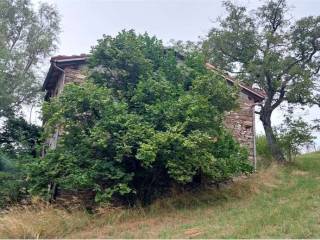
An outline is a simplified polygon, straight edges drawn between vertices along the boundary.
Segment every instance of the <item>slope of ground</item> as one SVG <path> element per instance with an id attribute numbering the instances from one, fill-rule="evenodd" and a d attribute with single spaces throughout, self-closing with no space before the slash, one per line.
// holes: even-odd
<path id="1" fill-rule="evenodd" d="M 320 153 L 302 155 L 295 163 L 284 167 L 271 166 L 269 169 L 261 171 L 247 178 L 235 179 L 235 183 L 220 190 L 207 190 L 202 192 L 181 194 L 169 199 L 160 200 L 148 208 L 122 209 L 103 208 L 98 214 L 90 215 L 82 211 L 77 210 L 68 212 L 64 210 L 43 206 L 22 209 L 16 208 L 2 215 L 0 219 L 0 238 L 122 238 L 320 238 Z"/>

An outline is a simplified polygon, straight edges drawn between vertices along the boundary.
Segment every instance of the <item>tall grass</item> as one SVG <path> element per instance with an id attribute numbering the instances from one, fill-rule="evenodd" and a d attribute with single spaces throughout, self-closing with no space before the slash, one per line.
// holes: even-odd
<path id="1" fill-rule="evenodd" d="M 167 198 L 159 199 L 148 207 L 118 208 L 107 206 L 96 209 L 95 214 L 90 214 L 80 209 L 68 210 L 37 203 L 31 206 L 23 207 L 14 207 L 0 215 L 0 238 L 320 238 L 319 220 L 320 166 L 320 153 L 305 154 L 298 157 L 296 162 L 280 167 L 274 164 L 248 177 L 239 177 L 231 184 L 226 185 L 219 189 L 214 188 L 193 192 L 181 192 Z"/>
<path id="2" fill-rule="evenodd" d="M 91 218 L 89 214 L 82 210 L 75 210 L 71 212 L 66 210 L 40 203 L 35 203 L 34 205 L 24 206 L 16 206 L 0 213 L 0 238 L 63 238 L 66 234 L 71 233 L 84 227 L 88 224 Z"/>
<path id="3" fill-rule="evenodd" d="M 242 177 L 235 179 L 233 183 L 225 186 L 220 189 L 213 188 L 191 192 L 181 192 L 169 197 L 158 200 L 148 207 L 120 208 L 113 208 L 108 206 L 97 209 L 94 214 L 90 214 L 80 209 L 68 210 L 38 202 L 30 206 L 20 206 L 14 207 L 7 211 L 1 213 L 0 218 L 0 238 L 62 238 L 66 237 L 85 238 L 101 238 L 110 237 L 114 238 L 141 237 L 155 238 L 159 237 L 158 233 L 159 227 L 163 227 L 163 224 L 174 224 L 183 221 L 185 213 L 190 217 L 190 213 L 199 211 L 218 206 L 225 206 L 231 203 L 250 198 L 261 191 L 262 183 L 272 183 L 276 171 L 269 169 L 251 177 Z M 162 222 L 164 218 L 168 222 Z M 191 235 L 196 233 L 190 231 Z"/>

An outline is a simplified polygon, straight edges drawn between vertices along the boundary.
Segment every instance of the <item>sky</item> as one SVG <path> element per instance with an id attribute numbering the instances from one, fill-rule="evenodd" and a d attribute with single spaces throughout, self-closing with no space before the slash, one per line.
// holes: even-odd
<path id="1" fill-rule="evenodd" d="M 75 54 L 88 53 L 93 45 L 105 34 L 114 36 L 123 29 L 134 29 L 139 33 L 147 32 L 163 40 L 164 44 L 168 44 L 170 40 L 197 41 L 205 36 L 210 29 L 215 23 L 215 19 L 225 13 L 222 7 L 221 0 L 112 0 L 48 0 L 44 2 L 55 4 L 61 16 L 61 30 L 59 48 L 55 55 L 70 55 Z M 319 15 L 320 11 L 320 0 L 288 0 L 288 4 L 292 9 L 292 19 L 298 19 L 305 16 L 314 15 Z M 301 116 L 305 119 L 310 120 L 320 115 L 320 110 L 315 107 L 311 109 L 299 110 L 295 112 L 296 117 Z M 261 4 L 261 0 L 234 0 L 234 2 L 247 6 L 249 9 L 253 9 Z M 273 114 L 273 122 L 277 124 L 281 122 L 285 110 L 279 110 Z M 262 125 L 257 118 L 257 132 L 262 134 L 263 130 Z M 42 69 L 49 69 L 49 59 Z M 317 144 L 320 148 L 320 134 L 318 134 Z M 39 0 L 31 0 L 36 5 L 41 1 Z"/>
<path id="2" fill-rule="evenodd" d="M 103 34 L 114 35 L 123 29 L 134 29 L 138 32 L 142 33 L 146 31 L 150 34 L 155 35 L 166 43 L 172 39 L 197 41 L 199 37 L 204 37 L 213 25 L 216 18 L 223 15 L 224 11 L 220 0 L 116 0 L 46 0 L 58 7 L 62 20 L 61 24 L 62 32 L 60 36 L 60 47 L 57 54 L 76 54 L 88 52 L 92 46 L 96 44 L 97 39 L 101 38 Z M 320 14 L 320 0 L 289 0 L 288 3 L 292 8 L 293 18 L 299 18 L 304 16 Z M 260 4 L 261 0 L 239 0 L 234 2 L 248 6 L 248 8 L 254 8 Z M 40 0 L 32 0 L 36 3 Z"/>

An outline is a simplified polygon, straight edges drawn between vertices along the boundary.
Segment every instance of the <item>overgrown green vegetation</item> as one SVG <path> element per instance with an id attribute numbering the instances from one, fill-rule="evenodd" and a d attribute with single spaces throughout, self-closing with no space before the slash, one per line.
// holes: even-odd
<path id="1" fill-rule="evenodd" d="M 252 167 L 247 159 L 247 151 L 238 144 L 225 129 L 223 123 L 224 112 L 229 111 L 237 106 L 237 89 L 230 87 L 223 78 L 206 69 L 203 55 L 198 52 L 192 52 L 182 57 L 172 50 L 164 47 L 161 41 L 147 34 L 139 35 L 132 30 L 120 32 L 116 37 L 105 36 L 93 50 L 89 63 L 89 78 L 86 83 L 79 85 L 71 84 L 66 86 L 61 96 L 45 104 L 43 109 L 44 117 L 46 121 L 44 138 L 49 138 L 60 128 L 60 136 L 55 150 L 48 149 L 46 156 L 30 165 L 31 173 L 29 179 L 34 193 L 43 195 L 47 193 L 48 185 L 56 186 L 52 191 L 53 197 L 57 189 L 77 191 L 87 191 L 94 196 L 96 203 L 114 199 L 132 202 L 136 200 L 146 203 L 169 192 L 172 187 L 184 186 L 193 187 L 210 182 L 221 182 L 239 174 L 246 174 L 252 172 Z"/>
<path id="2" fill-rule="evenodd" d="M 219 19 L 219 27 L 212 29 L 203 43 L 178 43 L 172 48 L 168 48 L 156 37 L 124 30 L 114 37 L 104 35 L 92 49 L 85 74 L 87 78 L 84 84 L 66 84 L 61 95 L 43 104 L 44 130 L 20 117 L 22 104 L 35 103 L 39 93 L 37 65 L 56 49 L 59 30 L 59 15 L 53 6 L 40 3 L 38 12 L 34 10 L 30 0 L 2 0 L 0 6 L 0 209 L 7 209 L 0 220 L 0 237 L 147 237 L 248 237 L 318 237 L 319 233 L 316 207 L 318 203 L 319 153 L 309 154 L 281 168 L 272 164 L 273 158 L 284 164 L 286 159 L 293 160 L 303 145 L 312 142 L 312 127 L 301 120 L 287 119 L 280 128 L 272 128 L 271 119 L 272 112 L 285 102 L 291 106 L 320 104 L 316 81 L 319 77 L 320 67 L 319 53 L 320 17 L 307 17 L 293 23 L 287 17 L 288 6 L 285 0 L 267 0 L 251 15 L 245 7 L 237 6 L 230 1 L 224 1 L 228 16 Z M 248 160 L 248 154 L 223 126 L 225 113 L 236 109 L 239 96 L 237 86 L 229 86 L 224 79 L 206 68 L 207 61 L 236 75 L 245 84 L 258 86 L 267 96 L 260 106 L 259 113 L 266 135 L 257 138 L 260 173 L 247 177 L 254 170 Z M 63 199 L 63 205 L 69 205 L 68 212 L 59 205 L 56 197 L 65 195 L 77 200 L 85 195 L 85 205 L 92 215 L 82 210 L 69 210 L 75 204 Z M 57 205 L 48 206 L 31 204 L 37 198 Z M 55 135 L 59 137 L 53 148 L 49 140 Z M 218 190 L 208 188 L 221 185 L 226 187 Z M 226 180 L 235 181 L 232 185 L 226 185 Z M 105 204 L 109 207 L 97 209 Z"/>
<path id="3" fill-rule="evenodd" d="M 263 169 L 269 167 L 273 162 L 273 160 L 271 152 L 268 146 L 267 141 L 265 135 L 259 135 L 257 136 L 256 137 L 256 146 L 257 156 L 258 160 L 257 161 L 258 169 Z"/>
<path id="4" fill-rule="evenodd" d="M 319 238 L 320 234 L 319 221 L 320 214 L 318 210 L 320 187 L 320 152 L 299 156 L 294 164 L 279 167 L 274 165 L 247 178 L 239 178 L 231 185 L 225 188 L 185 193 L 178 193 L 173 197 L 162 199 L 145 208 L 138 207 L 126 209 L 120 208 L 101 208 L 96 214 L 90 215 L 81 210 L 65 211 L 61 209 L 38 205 L 28 208 L 14 208 L 0 217 L 0 238 L 7 238 L 135 238 Z"/>
<path id="5" fill-rule="evenodd" d="M 23 118 L 9 118 L 3 123 L 4 127 L 0 133 L 0 202 L 0 208 L 4 207 L 10 204 L 17 203 L 29 196 L 28 191 L 26 177 L 27 179 L 27 173 L 26 164 L 33 161 L 38 156 L 36 148 L 40 137 L 41 129 L 40 127 L 27 123 Z"/>
<path id="6" fill-rule="evenodd" d="M 39 64 L 50 55 L 53 53 L 57 46 L 58 35 L 60 30 L 59 24 L 60 24 L 58 12 L 54 7 L 46 3 L 39 4 L 39 8 L 36 10 L 30 0 L 1 0 L 0 3 L 0 208 L 9 204 L 18 202 L 26 197 L 28 193 L 26 185 L 26 168 L 22 165 L 28 162 L 28 160 L 38 156 L 36 148 L 37 142 L 40 135 L 40 128 L 28 123 L 21 116 L 21 109 L 24 104 L 30 104 L 34 105 L 38 102 L 41 95 L 40 84 Z"/>
<path id="7" fill-rule="evenodd" d="M 313 143 L 314 139 L 313 132 L 314 127 L 307 123 L 301 118 L 294 120 L 292 116 L 290 116 L 285 119 L 283 124 L 277 128 L 277 134 L 278 142 L 283 151 L 287 157 L 288 161 L 293 161 L 299 153 L 303 147 L 309 144 Z"/>
<path id="8" fill-rule="evenodd" d="M 309 144 L 313 144 L 315 138 L 313 130 L 318 128 L 318 124 L 312 125 L 302 120 L 302 118 L 296 119 L 291 115 L 287 116 L 281 125 L 275 128 L 276 136 L 279 146 L 285 154 L 287 160 L 291 162 L 294 161 L 297 155 L 300 154 L 304 147 Z M 265 135 L 258 135 L 256 138 L 256 145 L 257 155 L 259 159 L 258 164 L 260 168 L 266 167 L 270 165 L 273 161 L 272 154 L 267 142 Z"/>

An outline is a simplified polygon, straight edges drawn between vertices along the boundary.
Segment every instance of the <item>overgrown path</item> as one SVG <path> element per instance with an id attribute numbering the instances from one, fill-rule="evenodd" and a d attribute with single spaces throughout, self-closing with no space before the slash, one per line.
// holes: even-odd
<path id="1" fill-rule="evenodd" d="M 143 208 L 130 210 L 116 209 L 102 209 L 101 213 L 93 216 L 79 211 L 68 213 L 58 209 L 46 208 L 40 210 L 14 210 L 1 218 L 0 223 L 0 237 L 13 238 L 33 237 L 88 238 L 320 238 L 320 153 L 302 155 L 295 164 L 280 168 L 273 166 L 246 179 L 238 179 L 232 186 L 219 191 L 215 190 L 195 193 L 181 194 L 169 199 L 164 199 L 155 203 L 147 209 Z"/>

